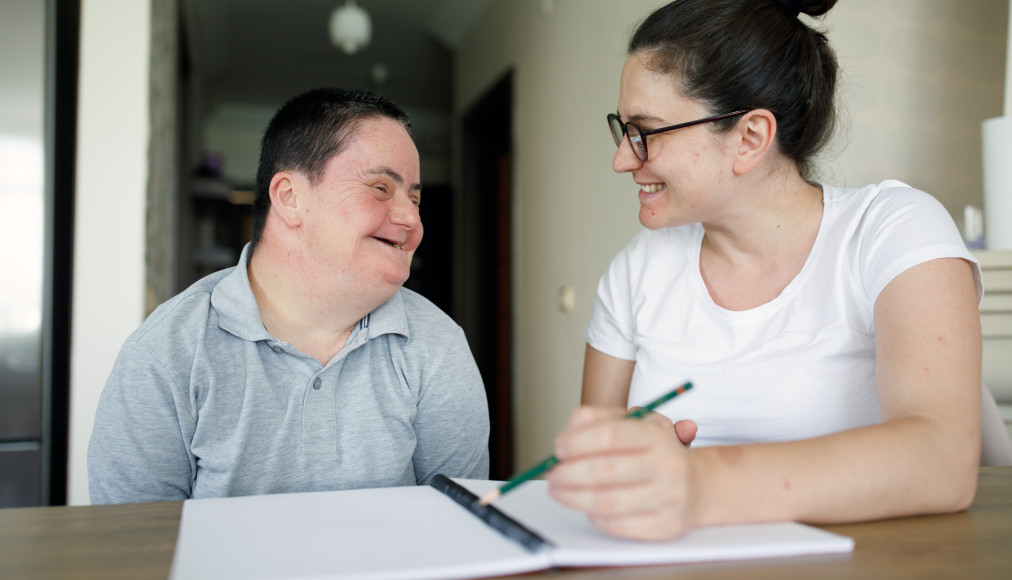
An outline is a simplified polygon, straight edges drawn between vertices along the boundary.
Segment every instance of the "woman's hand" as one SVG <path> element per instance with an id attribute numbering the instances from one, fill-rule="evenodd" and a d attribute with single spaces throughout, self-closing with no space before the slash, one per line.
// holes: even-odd
<path id="1" fill-rule="evenodd" d="M 556 439 L 555 452 L 561 461 L 549 474 L 550 492 L 561 503 L 585 512 L 594 526 L 612 535 L 636 539 L 659 540 L 677 537 L 692 527 L 693 480 L 687 447 L 695 436 L 696 426 L 693 421 L 681 421 L 675 426 L 663 415 L 652 413 L 638 420 L 625 419 L 625 410 L 616 408 L 580 407 L 572 415 L 565 429 Z"/>

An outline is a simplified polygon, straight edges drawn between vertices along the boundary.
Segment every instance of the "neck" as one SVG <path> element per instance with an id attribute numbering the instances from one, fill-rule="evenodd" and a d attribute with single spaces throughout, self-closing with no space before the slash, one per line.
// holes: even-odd
<path id="1" fill-rule="evenodd" d="M 739 195 L 752 202 L 741 204 L 721 221 L 704 225 L 705 233 L 699 257 L 701 275 L 715 304 L 731 310 L 746 310 L 766 303 L 778 296 L 802 269 L 812 250 L 820 228 L 823 209 L 821 189 L 805 182 L 795 173 L 796 179 L 787 180 L 768 190 L 739 191 Z"/>
<path id="2" fill-rule="evenodd" d="M 344 347 L 356 324 L 370 312 L 390 297 L 368 298 L 335 280 L 335 276 L 320 276 L 320 266 L 316 266 L 296 249 L 278 247 L 275 243 L 261 240 L 247 267 L 250 283 L 263 323 L 272 336 L 313 357 L 324 366 Z"/>
<path id="3" fill-rule="evenodd" d="M 802 250 L 806 257 L 819 230 L 823 209 L 821 188 L 804 181 L 795 171 L 792 176 L 783 179 L 771 180 L 748 187 L 737 194 L 740 198 L 748 201 L 731 208 L 727 213 L 710 222 L 703 224 L 705 232 L 704 245 L 713 255 L 731 263 L 754 263 L 777 262 Z"/>

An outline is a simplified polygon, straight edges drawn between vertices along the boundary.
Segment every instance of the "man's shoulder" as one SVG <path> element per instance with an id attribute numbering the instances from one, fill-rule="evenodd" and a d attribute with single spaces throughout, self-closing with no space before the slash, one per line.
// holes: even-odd
<path id="1" fill-rule="evenodd" d="M 409 289 L 401 288 L 398 292 L 403 302 L 405 315 L 412 338 L 417 334 L 426 337 L 436 337 L 454 335 L 462 332 L 459 325 L 446 313 L 422 295 Z"/>
<path id="2" fill-rule="evenodd" d="M 402 287 L 398 291 L 404 305 L 405 312 L 409 320 L 423 320 L 431 323 L 451 326 L 456 327 L 457 325 L 450 316 L 433 303 L 427 298 L 415 291 Z"/>
<path id="3" fill-rule="evenodd" d="M 199 280 L 180 293 L 158 306 L 129 338 L 127 342 L 135 342 L 158 346 L 183 339 L 187 343 L 193 343 L 196 332 L 205 327 L 213 313 L 211 305 L 211 296 L 214 289 L 234 268 L 229 268 L 209 275 Z"/>

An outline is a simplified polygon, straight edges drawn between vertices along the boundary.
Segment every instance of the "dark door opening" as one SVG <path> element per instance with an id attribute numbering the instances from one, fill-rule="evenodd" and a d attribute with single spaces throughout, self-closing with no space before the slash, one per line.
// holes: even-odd
<path id="1" fill-rule="evenodd" d="M 490 478 L 507 479 L 513 471 L 512 354 L 512 208 L 512 141 L 511 137 L 513 81 L 509 72 L 469 109 L 463 119 L 462 144 L 461 245 L 459 255 L 462 269 L 459 319 L 465 331 L 484 381 L 489 404 L 491 427 L 489 446 L 490 452 Z"/>

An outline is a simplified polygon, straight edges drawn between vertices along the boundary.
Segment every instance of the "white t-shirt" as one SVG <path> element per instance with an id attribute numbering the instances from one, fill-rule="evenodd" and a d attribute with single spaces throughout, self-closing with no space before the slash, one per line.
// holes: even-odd
<path id="1" fill-rule="evenodd" d="M 881 422 L 875 375 L 875 333 L 872 308 L 879 293 L 894 277 L 910 267 L 936 258 L 959 257 L 973 263 L 978 299 L 983 295 L 979 266 L 967 250 L 949 214 L 937 200 L 896 180 L 856 189 L 823 186 L 824 210 L 819 232 L 804 267 L 775 300 L 746 311 L 729 311 L 713 303 L 699 271 L 699 252 L 704 232 L 700 224 L 641 232 L 615 258 L 599 282 L 598 295 L 583 338 L 602 353 L 635 362 L 628 406 L 642 405 L 690 379 L 694 389 L 658 409 L 673 420 L 693 419 L 699 427 L 694 446 L 802 439 Z"/>

